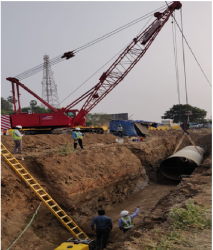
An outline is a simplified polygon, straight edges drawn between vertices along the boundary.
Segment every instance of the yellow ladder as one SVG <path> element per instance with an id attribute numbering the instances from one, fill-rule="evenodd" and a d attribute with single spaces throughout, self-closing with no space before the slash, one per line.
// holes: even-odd
<path id="1" fill-rule="evenodd" d="M 71 233 L 76 239 L 82 240 L 89 239 L 89 238 L 76 224 L 66 213 L 51 197 L 37 182 L 13 155 L 7 150 L 5 146 L 1 143 L 1 154 L 9 165 L 15 170 L 15 171 L 33 191 L 44 203 L 51 211 Z"/>

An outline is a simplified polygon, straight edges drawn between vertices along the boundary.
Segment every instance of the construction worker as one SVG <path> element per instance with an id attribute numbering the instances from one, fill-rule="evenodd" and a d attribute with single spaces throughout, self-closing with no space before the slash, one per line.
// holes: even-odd
<path id="1" fill-rule="evenodd" d="M 120 213 L 121 217 L 118 222 L 118 225 L 121 231 L 122 229 L 124 233 L 130 229 L 134 226 L 133 219 L 139 212 L 139 206 L 137 206 L 137 208 L 134 214 L 130 215 L 129 216 L 129 212 L 125 210 Z"/>
<path id="2" fill-rule="evenodd" d="M 80 128 L 77 127 L 77 129 L 76 127 L 72 133 L 72 136 L 74 140 L 74 149 L 77 149 L 77 145 L 79 142 L 79 144 L 82 150 L 83 148 L 83 144 L 82 139 L 83 137 L 81 131 L 80 133 Z"/>
<path id="3" fill-rule="evenodd" d="M 117 133 L 117 134 L 119 137 L 123 137 L 123 128 L 120 123 L 118 126 Z"/>
<path id="4" fill-rule="evenodd" d="M 109 234 L 112 229 L 112 222 L 110 217 L 105 216 L 105 210 L 98 210 L 98 216 L 93 218 L 91 225 L 92 230 L 96 230 L 95 229 L 94 227 L 96 223 L 96 229 L 97 245 L 97 249 L 105 249 L 107 245 L 108 237 L 109 239 Z"/>
<path id="5" fill-rule="evenodd" d="M 5 129 L 3 129 L 3 135 L 6 135 L 7 134 L 7 130 Z"/>
<path id="6" fill-rule="evenodd" d="M 184 131 L 186 133 L 189 135 L 189 132 L 188 131 L 190 127 L 188 123 L 186 122 L 184 122 L 180 125 L 181 127 Z"/>
<path id="7" fill-rule="evenodd" d="M 17 149 L 18 149 L 18 153 L 21 154 L 22 152 L 22 138 L 23 134 L 20 133 L 20 129 L 22 129 L 22 126 L 18 125 L 17 125 L 15 130 L 12 131 L 12 137 L 15 143 L 15 148 L 14 146 L 13 154 L 15 154 Z"/>

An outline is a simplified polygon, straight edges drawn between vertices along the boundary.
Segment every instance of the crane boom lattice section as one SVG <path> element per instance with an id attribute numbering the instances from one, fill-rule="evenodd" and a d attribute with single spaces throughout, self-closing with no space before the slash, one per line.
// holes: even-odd
<path id="1" fill-rule="evenodd" d="M 176 9 L 180 9 L 182 5 L 180 2 L 173 2 L 163 13 L 157 12 L 154 15 L 156 18 L 148 27 L 132 40 L 132 41 L 124 50 L 106 72 L 103 73 L 99 80 L 99 83 L 95 85 L 94 89 L 88 97 L 76 118 L 74 119 L 75 121 L 79 120 L 87 114 L 113 89 L 120 83 L 137 63 L 141 59 L 155 39 L 158 34 L 169 18 Z M 67 107 L 72 108 L 76 103 L 80 102 L 80 98 Z"/>
<path id="2" fill-rule="evenodd" d="M 1 143 L 1 154 L 5 160 L 22 179 L 32 190 L 39 198 L 48 208 L 61 222 L 73 236 L 77 239 L 82 240 L 86 240 L 90 238 L 77 226 L 77 225 L 66 213 L 52 198 L 38 183 L 30 174 L 18 160 L 9 152 L 5 146 Z"/>
<path id="3" fill-rule="evenodd" d="M 172 12 L 167 9 L 161 18 L 161 24 L 149 41 L 145 46 L 141 44 L 143 38 L 146 32 L 154 26 L 159 20 L 155 20 L 149 27 L 135 38 L 133 40 L 131 43 L 123 52 L 119 57 L 111 66 L 106 72 L 105 71 L 99 80 L 101 81 L 96 85 L 96 90 L 93 95 L 89 97 L 82 108 L 88 112 L 95 106 L 114 88 L 119 84 L 137 63 L 141 59 L 148 49 L 162 28 L 168 19 Z"/>

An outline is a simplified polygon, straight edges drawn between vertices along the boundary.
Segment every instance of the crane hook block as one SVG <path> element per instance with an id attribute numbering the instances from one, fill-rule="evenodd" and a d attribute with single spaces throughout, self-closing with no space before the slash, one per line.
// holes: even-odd
<path id="1" fill-rule="evenodd" d="M 66 60 L 67 60 L 75 56 L 73 52 L 74 51 L 68 51 L 70 52 L 65 52 L 63 56 L 60 58 L 66 58 Z"/>

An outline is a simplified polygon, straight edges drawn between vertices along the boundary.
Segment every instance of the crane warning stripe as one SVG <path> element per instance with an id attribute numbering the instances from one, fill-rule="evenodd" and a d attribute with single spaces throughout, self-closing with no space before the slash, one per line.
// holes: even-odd
<path id="1" fill-rule="evenodd" d="M 2 115 L 1 118 L 1 129 L 10 129 L 11 127 L 10 120 L 10 116 L 8 115 Z"/>

